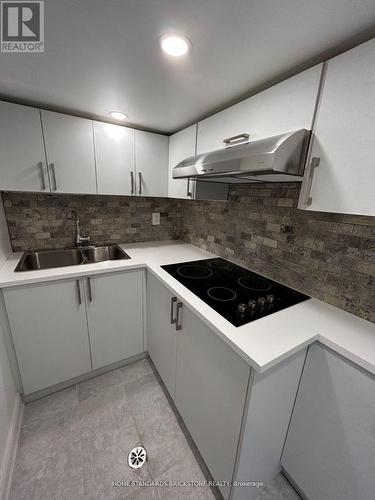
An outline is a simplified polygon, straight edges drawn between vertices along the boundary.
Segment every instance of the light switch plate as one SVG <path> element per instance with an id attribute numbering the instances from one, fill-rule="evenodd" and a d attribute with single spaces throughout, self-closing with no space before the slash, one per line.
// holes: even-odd
<path id="1" fill-rule="evenodd" d="M 158 212 L 154 213 L 152 213 L 152 225 L 160 225 L 160 213 Z"/>

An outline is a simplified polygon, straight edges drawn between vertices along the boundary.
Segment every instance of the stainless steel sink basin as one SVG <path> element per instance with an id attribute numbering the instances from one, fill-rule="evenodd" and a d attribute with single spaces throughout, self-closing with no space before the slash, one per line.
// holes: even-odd
<path id="1" fill-rule="evenodd" d="M 92 246 L 68 249 L 43 251 L 29 251 L 24 253 L 14 271 L 28 271 L 45 269 L 68 266 L 81 265 L 113 260 L 131 259 L 119 246 L 115 245 L 97 246 Z"/>

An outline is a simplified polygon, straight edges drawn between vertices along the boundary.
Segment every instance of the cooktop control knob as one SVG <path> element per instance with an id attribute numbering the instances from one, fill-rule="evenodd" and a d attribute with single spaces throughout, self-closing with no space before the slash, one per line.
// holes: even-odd
<path id="1" fill-rule="evenodd" d="M 268 294 L 266 298 L 268 303 L 271 305 L 272 304 L 275 302 L 275 296 L 272 294 Z"/>
<path id="2" fill-rule="evenodd" d="M 255 311 L 257 306 L 257 302 L 254 300 L 249 300 L 248 305 L 249 308 L 251 312 L 254 312 Z"/>
<path id="3" fill-rule="evenodd" d="M 244 316 L 246 314 L 247 310 L 247 305 L 244 303 L 240 303 L 238 306 L 238 313 L 242 316 Z"/>
<path id="4" fill-rule="evenodd" d="M 263 308 L 266 303 L 266 299 L 263 297 L 258 297 L 258 303 L 261 308 Z"/>

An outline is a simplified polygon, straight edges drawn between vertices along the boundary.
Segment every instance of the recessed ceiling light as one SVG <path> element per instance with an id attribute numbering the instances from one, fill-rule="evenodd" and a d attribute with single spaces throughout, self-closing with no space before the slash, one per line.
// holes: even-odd
<path id="1" fill-rule="evenodd" d="M 159 42 L 162 50 L 169 55 L 176 57 L 182 56 L 188 53 L 191 49 L 192 45 L 189 39 L 182 35 L 177 34 L 173 33 L 168 33 L 163 35 L 159 38 Z"/>
<path id="2" fill-rule="evenodd" d="M 109 113 L 111 117 L 117 120 L 123 121 L 127 119 L 128 117 L 128 115 L 122 112 L 116 111 L 111 111 Z"/>

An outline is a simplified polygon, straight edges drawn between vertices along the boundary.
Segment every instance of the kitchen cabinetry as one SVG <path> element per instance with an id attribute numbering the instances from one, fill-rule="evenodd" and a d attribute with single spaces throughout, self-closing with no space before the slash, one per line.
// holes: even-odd
<path id="1" fill-rule="evenodd" d="M 309 167 L 303 183 L 299 208 L 318 211 L 368 215 L 375 216 L 373 181 L 374 172 L 373 147 L 375 133 L 375 41 L 374 39 L 328 61 L 326 71 L 310 155 Z"/>
<path id="2" fill-rule="evenodd" d="M 149 273 L 147 278 L 148 300 L 148 327 L 147 348 L 151 358 L 159 372 L 197 446 L 214 478 L 221 481 L 231 481 L 233 473 L 250 370 L 250 366 L 183 304 L 175 298 L 159 280 Z M 223 486 L 222 492 L 226 499 L 229 494 L 229 487 Z"/>
<path id="3" fill-rule="evenodd" d="M 2 290 L 25 394 L 29 394 L 78 376 L 93 370 L 144 352 L 143 329 L 143 270 L 130 270 L 125 272 L 112 273 L 85 278 L 81 278 L 14 287 Z"/>
<path id="4" fill-rule="evenodd" d="M 173 168 L 180 162 L 188 157 L 195 155 L 196 149 L 196 141 L 197 125 L 195 124 L 169 137 L 169 161 L 168 184 L 168 197 L 171 198 L 192 199 L 193 195 L 194 181 L 186 179 L 173 179 Z"/>
<path id="5" fill-rule="evenodd" d="M 16 352 L 24 390 L 28 394 L 82 374 L 91 370 L 91 365 L 83 287 L 82 279 L 73 279 L 8 288 L 3 291 L 6 308 Z"/>
<path id="6" fill-rule="evenodd" d="M 41 112 L 48 168 L 52 192 L 65 193 L 72 193 L 97 194 L 92 122 L 93 121 L 85 119 L 43 110 Z"/>
<path id="7" fill-rule="evenodd" d="M 0 149 L 1 153 L 0 160 L 0 190 L 32 191 L 37 192 L 50 191 L 43 140 L 39 109 L 5 102 L 0 102 Z"/>
<path id="8" fill-rule="evenodd" d="M 175 326 L 175 320 L 177 300 L 159 280 L 150 273 L 147 274 L 147 309 L 148 313 L 147 320 L 147 350 L 160 375 L 172 398 L 175 398 L 175 380 L 176 358 L 177 338 Z"/>
<path id="9" fill-rule="evenodd" d="M 223 140 L 243 133 L 249 134 L 249 140 L 252 140 L 305 128 L 311 130 L 316 106 L 322 69 L 322 63 L 288 79 L 276 85 L 218 113 L 198 123 L 197 146 L 197 154 L 219 149 L 224 147 Z"/>
<path id="10" fill-rule="evenodd" d="M 183 306 L 180 317 L 181 330 L 178 334 L 178 345 L 177 350 L 175 403 L 201 454 L 214 478 L 221 481 L 232 481 L 235 462 L 250 371 L 249 365 L 187 308 Z M 224 499 L 229 497 L 229 486 L 220 486 Z"/>
<path id="11" fill-rule="evenodd" d="M 375 481 L 373 466 L 375 459 L 374 432 L 375 398 L 375 379 L 371 375 L 316 342 L 309 349 L 281 462 L 284 469 L 309 500 L 320 500 L 324 498 L 332 500 L 350 500 L 355 499 L 370 500 L 374 499 Z"/>
<path id="12" fill-rule="evenodd" d="M 119 195 L 130 195 L 135 194 L 135 162 L 134 139 L 134 129 L 124 127 L 100 122 L 93 122 L 95 143 L 95 154 L 97 174 L 98 194 Z"/>
<path id="13" fill-rule="evenodd" d="M 137 130 L 135 130 L 135 156 L 136 178 L 135 182 L 136 188 L 136 194 L 143 196 L 166 197 L 168 192 L 168 137 L 163 135 Z"/>
<path id="14" fill-rule="evenodd" d="M 89 277 L 85 280 L 87 289 L 87 312 L 93 369 L 99 368 L 140 353 L 144 351 L 143 332 L 143 272 L 139 270 L 130 271 Z"/>

